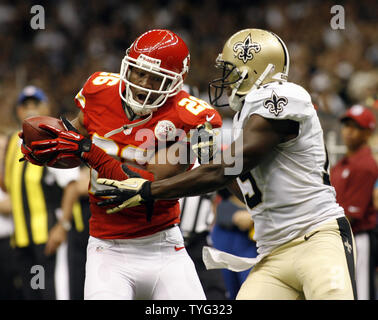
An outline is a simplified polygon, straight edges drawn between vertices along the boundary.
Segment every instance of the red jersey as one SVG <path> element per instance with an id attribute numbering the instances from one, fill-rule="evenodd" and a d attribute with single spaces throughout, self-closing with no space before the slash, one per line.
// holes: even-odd
<path id="1" fill-rule="evenodd" d="M 134 127 L 115 134 L 108 138 L 103 137 L 108 133 L 125 125 L 141 121 L 141 119 L 130 121 L 127 117 L 123 108 L 119 94 L 119 74 L 103 72 L 95 72 L 87 81 L 75 98 L 75 102 L 84 114 L 84 125 L 92 138 L 92 142 L 113 157 L 122 161 L 135 162 L 143 166 L 148 158 L 164 140 L 176 136 L 176 140 L 184 137 L 191 130 L 208 120 L 214 127 L 220 127 L 222 123 L 219 113 L 204 101 L 194 97 L 183 91 L 168 99 L 165 104 L 154 112 L 151 120 L 139 126 Z M 180 210 L 178 200 L 161 200 L 155 201 L 153 215 L 150 223 L 146 221 L 146 207 L 143 205 L 132 208 L 128 208 L 114 214 L 106 214 L 106 209 L 96 205 L 100 198 L 94 196 L 95 191 L 109 187 L 96 184 L 98 172 L 92 168 L 89 189 L 91 216 L 90 221 L 90 236 L 106 239 L 122 239 L 139 237 L 149 235 L 164 229 L 171 225 L 179 222 Z M 151 173 L 145 172 L 142 177 L 153 180 Z"/>
<path id="2" fill-rule="evenodd" d="M 372 197 L 373 189 L 378 176 L 378 168 L 371 151 L 369 147 L 363 147 L 354 154 L 348 157 L 343 157 L 331 170 L 331 182 L 335 189 L 337 202 L 344 208 L 346 216 L 351 219 L 351 225 L 354 233 L 374 229 L 376 222 L 376 213 L 373 206 Z"/>

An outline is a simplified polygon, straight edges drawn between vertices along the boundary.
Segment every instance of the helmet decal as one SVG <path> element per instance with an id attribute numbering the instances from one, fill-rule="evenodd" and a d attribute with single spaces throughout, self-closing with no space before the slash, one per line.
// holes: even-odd
<path id="1" fill-rule="evenodd" d="M 137 63 L 139 62 L 143 64 L 143 63 L 150 64 L 154 66 L 158 66 L 159 67 L 161 63 L 161 61 L 160 59 L 156 59 L 143 54 L 140 54 L 137 59 Z"/>
<path id="2" fill-rule="evenodd" d="M 189 63 L 190 59 L 190 55 L 189 53 L 187 57 L 185 57 L 185 59 L 183 61 L 183 73 L 187 73 L 189 70 Z"/>
<path id="3" fill-rule="evenodd" d="M 164 33 L 163 37 L 157 40 L 151 47 L 147 47 L 147 48 L 142 45 L 140 47 L 139 43 L 142 38 L 143 37 L 139 37 L 134 43 L 134 48 L 136 52 L 140 53 L 147 52 L 145 51 L 150 52 L 151 50 L 162 49 L 166 47 L 174 46 L 174 45 L 178 44 L 179 41 L 177 35 L 171 32 L 164 32 Z M 151 30 L 147 32 L 144 35 L 158 31 L 159 30 Z"/>
<path id="4" fill-rule="evenodd" d="M 235 52 L 235 57 L 243 61 L 244 64 L 253 59 L 253 55 L 252 50 L 256 53 L 257 53 L 261 50 L 261 46 L 258 42 L 253 42 L 251 38 L 251 34 L 249 33 L 247 37 L 242 41 L 236 42 L 233 47 L 233 51 Z"/>

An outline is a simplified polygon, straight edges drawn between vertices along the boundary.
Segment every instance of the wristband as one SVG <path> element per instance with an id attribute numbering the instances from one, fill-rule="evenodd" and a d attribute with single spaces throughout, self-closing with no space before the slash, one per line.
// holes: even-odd
<path id="1" fill-rule="evenodd" d="M 72 227 L 72 225 L 70 221 L 64 219 L 60 219 L 62 220 L 59 220 L 59 223 L 63 228 L 66 232 L 70 231 Z"/>

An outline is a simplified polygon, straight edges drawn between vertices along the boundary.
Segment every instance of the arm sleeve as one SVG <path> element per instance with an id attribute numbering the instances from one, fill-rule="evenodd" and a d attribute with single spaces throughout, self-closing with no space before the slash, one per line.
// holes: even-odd
<path id="1" fill-rule="evenodd" d="M 97 171 L 100 178 L 104 178 L 116 180 L 124 180 L 128 178 L 127 174 L 126 174 L 122 168 L 122 162 L 119 161 L 113 158 L 100 148 L 94 144 L 92 144 L 91 151 L 83 154 L 83 158 L 87 161 L 90 166 Z M 129 169 L 139 174 L 143 178 L 152 181 L 154 180 L 154 175 L 148 171 L 140 169 L 130 166 L 128 166 Z"/>

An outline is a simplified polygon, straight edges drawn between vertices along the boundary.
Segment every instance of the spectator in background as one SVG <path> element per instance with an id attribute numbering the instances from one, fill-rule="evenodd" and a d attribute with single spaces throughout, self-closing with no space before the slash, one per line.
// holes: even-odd
<path id="1" fill-rule="evenodd" d="M 254 225 L 251 216 L 245 208 L 245 205 L 226 189 L 218 190 L 218 198 L 216 201 L 216 221 L 214 227 L 211 232 L 211 236 L 214 247 L 219 250 L 242 257 L 253 258 L 257 257 L 257 249 L 255 241 L 253 241 Z M 250 269 L 240 272 L 236 272 L 226 269 L 222 269 L 223 276 L 227 291 L 228 299 L 234 300 L 242 284 L 248 276 Z"/>
<path id="2" fill-rule="evenodd" d="M 373 204 L 376 211 L 378 211 L 378 179 L 377 179 L 374 186 L 373 195 Z M 377 223 L 378 221 L 378 214 L 377 216 Z"/>
<path id="3" fill-rule="evenodd" d="M 345 113 L 341 119 L 343 126 L 341 130 L 341 134 L 347 149 L 347 153 L 331 170 L 331 180 L 332 184 L 335 188 L 338 203 L 344 208 L 345 213 L 351 224 L 355 238 L 357 255 L 356 262 L 356 275 L 357 293 L 358 299 L 362 300 L 375 299 L 374 278 L 374 261 L 375 251 L 373 237 L 373 230 L 376 226 L 376 213 L 373 204 L 373 189 L 378 176 L 378 167 L 368 144 L 368 141 L 374 131 L 376 124 L 376 120 L 374 114 L 367 108 L 360 105 L 354 105 Z"/>
<path id="4" fill-rule="evenodd" d="M 57 298 L 55 283 L 56 252 L 61 243 L 65 242 L 72 213 L 72 206 L 77 197 L 76 181 L 79 176 L 79 168 L 64 170 L 38 166 L 26 161 L 20 162 L 19 160 L 22 156 L 20 145 L 21 141 L 16 131 L 9 139 L 5 153 L 5 166 L 2 184 L 3 189 L 10 195 L 14 225 L 14 241 L 17 264 L 22 281 L 22 299 L 33 300 L 53 300 Z M 20 124 L 26 117 L 49 114 L 49 108 L 45 94 L 41 89 L 33 86 L 27 86 L 20 93 L 15 110 Z M 31 268 L 37 265 L 42 266 L 44 271 L 44 282 L 40 282 L 41 288 L 31 287 L 31 279 L 38 274 Z"/>
<path id="5" fill-rule="evenodd" d="M 378 297 L 378 178 L 375 183 L 374 189 L 373 192 L 373 202 L 376 213 L 376 226 L 374 230 L 373 231 L 373 242 L 376 248 L 374 256 L 375 266 L 374 264 L 375 270 L 375 298 L 377 301 Z"/>
<path id="6" fill-rule="evenodd" d="M 365 101 L 368 87 L 375 93 L 378 61 L 376 17 L 377 1 L 372 0 L 358 1 L 348 1 L 343 4 L 347 30 L 333 30 L 330 25 L 331 14 L 329 9 L 336 4 L 332 0 L 314 1 L 294 0 L 280 4 L 276 1 L 237 1 L 237 5 L 231 1 L 220 0 L 216 1 L 151 1 L 93 0 L 87 4 L 82 1 L 43 1 L 47 20 L 45 30 L 33 30 L 30 26 L 30 9 L 35 1 L 2 1 L 0 7 L 0 40 L 2 44 L 0 55 L 0 81 L 2 85 L 0 92 L 4 117 L 0 118 L 0 123 L 9 128 L 9 115 L 7 106 L 12 104 L 17 84 L 38 78 L 42 87 L 47 90 L 55 114 L 73 114 L 77 112 L 70 104 L 70 97 L 75 95 L 88 75 L 97 70 L 117 71 L 119 67 L 120 53 L 138 35 L 152 28 L 167 28 L 183 35 L 191 51 L 194 71 L 188 79 L 188 83 L 194 83 L 199 87 L 200 99 L 207 90 L 207 81 L 217 74 L 214 70 L 209 70 L 224 38 L 238 29 L 250 27 L 250 17 L 254 16 L 253 23 L 255 28 L 269 29 L 285 38 L 292 54 L 291 81 L 307 87 L 321 79 L 329 78 L 322 84 L 332 82 L 329 88 L 314 87 L 314 95 L 320 95 L 321 100 L 339 111 L 342 101 L 349 105 L 357 101 Z M 333 111 L 324 108 L 320 104 L 321 114 Z M 313 12 L 317 12 L 317 19 L 313 19 Z M 368 78 L 362 74 L 371 74 Z"/>

